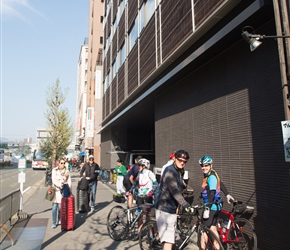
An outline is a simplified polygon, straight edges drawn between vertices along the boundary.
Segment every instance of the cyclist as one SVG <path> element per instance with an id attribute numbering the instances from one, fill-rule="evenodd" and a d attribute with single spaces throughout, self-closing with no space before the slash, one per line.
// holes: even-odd
<path id="1" fill-rule="evenodd" d="M 136 211 L 140 213 L 141 211 L 140 205 L 147 203 L 153 203 L 153 198 L 152 196 L 158 185 L 155 174 L 150 170 L 149 171 L 150 165 L 150 161 L 144 158 L 143 158 L 138 161 L 139 173 L 135 181 L 130 190 L 131 194 L 136 187 L 137 189 L 137 197 L 136 202 L 138 207 Z M 143 221 L 142 217 L 141 217 L 138 222 L 138 231 L 139 231 L 143 223 Z"/>
<path id="2" fill-rule="evenodd" d="M 170 154 L 168 162 L 164 165 L 163 166 L 162 168 L 160 177 L 162 177 L 162 175 L 167 166 L 169 166 L 173 164 L 175 156 L 173 155 L 175 155 L 175 151 Z"/>
<path id="3" fill-rule="evenodd" d="M 171 250 L 173 245 L 175 242 L 175 237 L 177 218 L 176 210 L 179 204 L 188 211 L 190 210 L 190 205 L 184 198 L 182 194 L 182 181 L 184 173 L 184 168 L 189 158 L 188 152 L 184 150 L 177 150 L 175 153 L 175 158 L 173 163 L 165 168 L 163 175 L 160 182 L 159 189 L 159 193 L 156 200 L 156 219 L 158 231 L 160 237 L 160 241 L 163 245 L 163 250 Z"/>
<path id="4" fill-rule="evenodd" d="M 212 167 L 213 159 L 209 156 L 205 155 L 199 159 L 199 163 L 204 176 L 202 186 L 202 190 L 201 194 L 205 206 L 204 215 L 203 213 L 202 223 L 212 230 L 216 235 L 218 237 L 219 237 L 216 225 L 219 212 L 222 207 L 222 200 L 220 190 L 221 192 L 221 182 L 219 177 L 216 171 Z M 204 242 L 201 242 L 201 248 L 205 250 Z"/>
<path id="5" fill-rule="evenodd" d="M 124 177 L 123 184 L 124 188 L 125 186 L 126 194 L 127 198 L 128 196 L 127 202 L 127 206 L 128 208 L 132 208 L 133 202 L 133 195 L 130 191 L 133 184 L 138 175 L 138 170 L 139 170 L 138 166 L 138 162 L 141 158 L 142 160 L 142 156 L 138 156 L 134 159 L 135 161 L 135 163 L 133 167 L 128 171 Z"/>

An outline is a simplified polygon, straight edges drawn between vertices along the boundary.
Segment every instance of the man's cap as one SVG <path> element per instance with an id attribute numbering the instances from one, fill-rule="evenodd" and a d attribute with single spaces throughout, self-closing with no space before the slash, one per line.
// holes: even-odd
<path id="1" fill-rule="evenodd" d="M 93 155 L 89 155 L 88 159 L 94 159 L 94 156 Z"/>

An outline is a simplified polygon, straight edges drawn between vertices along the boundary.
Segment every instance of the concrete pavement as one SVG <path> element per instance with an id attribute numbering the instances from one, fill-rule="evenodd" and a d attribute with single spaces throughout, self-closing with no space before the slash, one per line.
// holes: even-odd
<path id="1" fill-rule="evenodd" d="M 75 231 L 61 231 L 60 226 L 55 229 L 50 228 L 52 224 L 51 211 L 52 203 L 44 199 L 45 193 L 48 188 L 43 186 L 44 181 L 40 180 L 24 194 L 23 212 L 28 213 L 28 218 L 20 219 L 13 227 L 10 233 L 14 240 L 13 247 L 8 237 L 2 242 L 0 249 L 29 249 L 38 250 L 43 249 L 47 250 L 62 249 L 72 250 L 81 249 L 110 249 L 139 250 L 138 241 L 127 240 L 121 241 L 115 241 L 110 238 L 107 231 L 106 223 L 108 213 L 113 206 L 121 204 L 112 201 L 112 196 L 115 192 L 113 185 L 105 184 L 99 181 L 97 188 L 96 206 L 97 212 L 81 213 L 76 212 Z M 75 196 L 77 181 L 79 180 L 78 173 L 71 172 L 72 182 L 72 190 Z M 194 244 L 190 249 L 198 249 Z M 127 205 L 123 204 L 124 208 Z"/>

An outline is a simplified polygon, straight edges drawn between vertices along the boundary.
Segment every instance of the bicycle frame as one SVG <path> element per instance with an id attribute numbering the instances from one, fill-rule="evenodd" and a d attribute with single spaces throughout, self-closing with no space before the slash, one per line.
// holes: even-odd
<path id="1" fill-rule="evenodd" d="M 136 223 L 141 218 L 139 217 L 143 216 L 143 212 L 142 210 L 139 212 L 137 217 L 133 219 L 133 210 L 135 210 L 135 212 L 138 207 L 135 207 L 127 209 L 125 211 L 127 214 L 128 221 L 129 227 L 129 229 L 135 228 L 134 227 Z"/>
<path id="2" fill-rule="evenodd" d="M 241 215 L 247 212 L 254 212 L 254 207 L 244 204 L 240 201 L 232 201 L 233 207 L 231 212 L 226 211 L 222 209 L 219 214 L 217 223 L 217 227 L 221 242 L 225 245 L 226 244 L 227 246 L 236 245 L 239 247 L 246 247 L 245 249 L 257 249 L 257 238 L 252 225 L 247 219 L 241 217 Z M 252 248 L 247 248 L 250 246 Z"/>
<path id="3" fill-rule="evenodd" d="M 236 226 L 234 222 L 234 215 L 230 212 L 224 211 L 226 210 L 221 210 L 220 213 L 218 221 L 218 231 L 221 239 L 223 243 L 238 243 L 239 241 L 239 239 L 237 235 L 235 233 L 234 238 L 235 239 L 230 239 L 230 236 L 233 237 L 233 235 L 230 235 L 231 230 L 233 230 L 237 227 Z M 220 218 L 222 217 L 226 220 L 227 218 L 228 222 L 225 228 L 224 226 L 223 226 Z"/>

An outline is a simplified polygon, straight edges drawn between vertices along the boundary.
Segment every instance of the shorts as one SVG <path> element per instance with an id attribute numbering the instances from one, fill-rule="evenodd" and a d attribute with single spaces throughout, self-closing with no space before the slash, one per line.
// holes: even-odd
<path id="1" fill-rule="evenodd" d="M 156 221 L 161 244 L 162 243 L 164 242 L 174 244 L 175 242 L 175 234 L 176 230 L 177 216 L 176 214 L 171 214 L 157 209 L 155 210 L 156 216 Z"/>
<path id="2" fill-rule="evenodd" d="M 132 186 L 132 184 L 129 179 L 125 179 L 125 177 L 123 181 L 123 185 L 125 188 L 126 192 L 130 191 L 130 190 Z"/>
<path id="3" fill-rule="evenodd" d="M 144 204 L 147 203 L 148 203 L 152 204 L 153 200 L 153 198 L 151 197 L 141 197 L 137 196 L 136 203 L 138 207 L 139 207 Z"/>
<path id="4" fill-rule="evenodd" d="M 202 217 L 201 223 L 205 225 L 209 228 L 213 225 L 216 225 L 217 224 L 217 220 L 219 213 L 219 211 L 215 210 L 210 210 L 209 217 L 208 219 L 203 219 Z"/>

